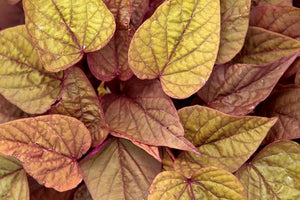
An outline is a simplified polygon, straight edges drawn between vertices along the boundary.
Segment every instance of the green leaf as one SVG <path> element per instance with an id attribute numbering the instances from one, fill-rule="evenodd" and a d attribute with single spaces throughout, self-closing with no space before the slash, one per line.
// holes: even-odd
<path id="1" fill-rule="evenodd" d="M 170 98 L 164 94 L 158 80 L 153 80 L 143 81 L 133 78 L 123 84 L 123 94 L 121 95 L 112 94 L 104 96 L 102 100 L 106 120 L 111 130 L 111 134 L 117 137 L 121 137 L 149 145 L 154 146 L 167 146 L 173 148 L 195 152 L 198 152 L 196 148 L 184 137 L 184 130 L 181 124 L 176 110 Z"/>
<path id="2" fill-rule="evenodd" d="M 18 200 L 16 199 L 25 200 L 29 200 L 29 191 L 26 173 L 23 169 L 21 163 L 16 159 L 12 157 L 6 156 L 2 154 L 0 154 L 0 199 L 3 200 Z"/>
<path id="3" fill-rule="evenodd" d="M 128 61 L 128 50 L 131 39 L 133 34 L 133 30 L 117 30 L 113 38 L 105 47 L 98 51 L 88 54 L 87 57 L 89 67 L 93 75 L 98 79 L 104 81 L 110 81 L 117 76 L 120 80 L 125 81 L 131 78 L 133 74 L 129 66 Z"/>
<path id="4" fill-rule="evenodd" d="M 161 165 L 143 150 L 135 146 L 129 141 L 122 139 L 114 138 L 105 143 L 98 152 L 84 159 L 80 165 L 84 176 L 84 180 L 93 199 L 110 200 L 125 200 L 123 199 L 137 200 L 146 199 L 148 193 L 148 189 L 153 179 L 161 171 Z"/>
<path id="5" fill-rule="evenodd" d="M 278 81 L 284 73 L 297 57 L 299 53 L 298 52 L 279 59 L 271 63 L 263 65 L 243 64 L 238 64 L 219 66 L 214 67 L 212 74 L 204 87 L 199 90 L 198 95 L 207 103 L 206 105 L 210 107 L 229 114 L 238 115 L 245 115 L 253 111 L 257 105 L 268 97 Z"/>
<path id="6" fill-rule="evenodd" d="M 300 32 L 299 34 L 300 26 L 300 9 L 295 7 L 281 6 L 259 6 L 252 9 L 250 17 L 250 25 L 253 26 L 257 26 L 275 32 L 291 37 L 295 39 L 300 39 Z"/>
<path id="7" fill-rule="evenodd" d="M 245 200 L 245 197 L 243 195 L 243 188 L 240 182 L 230 173 L 224 170 L 213 167 L 208 167 L 195 171 L 191 177 L 185 177 L 177 172 L 169 171 L 161 172 L 154 180 L 150 188 L 150 192 L 148 200 L 198 200 L 202 199 L 217 200 L 221 199 L 228 200 Z"/>
<path id="8" fill-rule="evenodd" d="M 62 87 L 61 82 L 63 74 L 61 73 L 51 73 L 44 70 L 34 46 L 30 43 L 29 37 L 23 25 L 7 29 L 0 32 L 0 42 L 1 46 L 0 51 L 0 93 L 8 100 L 24 111 L 32 114 L 39 113 L 43 113 L 49 109 L 50 107 L 56 100 Z"/>
<path id="9" fill-rule="evenodd" d="M 0 153 L 13 156 L 19 159 L 23 164 L 23 166 L 27 173 L 37 180 L 41 184 L 55 189 L 58 191 L 64 191 L 69 190 L 77 186 L 82 181 L 82 175 L 77 162 L 76 159 L 78 159 L 89 149 L 91 141 L 90 133 L 82 123 L 76 119 L 71 117 L 60 115 L 47 115 L 38 117 L 22 119 L 1 124 L 0 125 Z"/>
<path id="10" fill-rule="evenodd" d="M 216 62 L 217 64 L 221 64 L 225 63 L 229 61 L 242 49 L 245 39 L 248 28 L 250 7 L 251 0 L 221 0 L 221 26 L 220 41 L 220 45 L 218 54 Z"/>
<path id="11" fill-rule="evenodd" d="M 41 61 L 46 69 L 50 71 L 60 71 L 72 66 L 82 59 L 84 53 L 96 51 L 100 49 L 107 44 L 113 35 L 115 28 L 114 18 L 103 2 L 98 0 L 81 1 L 57 0 L 24 0 L 23 2 L 26 19 L 26 27 L 34 44 L 37 48 Z"/>
<path id="12" fill-rule="evenodd" d="M 159 78 L 163 89 L 166 94 L 174 98 L 178 98 L 182 99 L 190 96 L 202 87 L 208 78 L 212 70 L 217 55 L 219 44 L 220 22 L 220 5 L 219 0 L 172 0 L 170 1 L 165 1 L 162 5 L 158 7 L 154 14 L 140 26 L 133 38 L 129 48 L 129 64 L 135 75 L 141 79 L 152 79 Z"/>
<path id="13" fill-rule="evenodd" d="M 298 144 L 294 142 L 290 141 L 280 141 L 271 144 L 264 148 L 258 155 L 253 158 L 253 160 L 244 165 L 235 175 L 239 178 L 245 189 L 248 199 L 249 200 L 255 200 L 260 199 L 267 200 L 280 199 L 284 200 L 295 199 L 300 199 L 300 178 L 299 174 L 300 166 L 300 148 Z"/>
<path id="14" fill-rule="evenodd" d="M 299 52 L 300 48 L 300 41 L 291 38 L 278 33 L 272 32 L 262 28 L 250 26 L 248 32 L 244 47 L 241 52 L 241 54 L 237 57 L 235 61 L 248 64 L 253 64 L 262 65 L 267 64 L 273 62 L 278 59 L 284 57 L 291 55 L 297 52 Z"/>
<path id="15" fill-rule="evenodd" d="M 198 106 L 192 106 L 190 107 L 186 107 L 179 110 L 179 115 L 185 130 L 185 137 L 197 147 L 201 155 L 188 152 L 183 152 L 178 159 L 187 160 L 198 163 L 203 166 L 214 166 L 225 169 L 231 172 L 236 171 L 257 149 L 269 130 L 277 120 L 273 118 L 272 119 L 250 116 L 240 116 L 242 117 L 228 115 L 206 107 Z"/>
<path id="16" fill-rule="evenodd" d="M 104 118 L 104 113 L 94 89 L 88 79 L 80 68 L 76 67 L 73 67 L 66 70 L 63 84 L 64 86 L 61 93 L 61 98 L 60 102 L 53 107 L 50 112 L 51 113 L 61 114 L 70 116 L 78 119 L 86 125 L 90 132 L 92 137 L 92 146 L 96 146 L 101 144 L 104 141 L 108 134 L 108 128 Z"/>
<path id="17" fill-rule="evenodd" d="M 21 110 L 17 107 L 9 102 L 1 95 L 0 96 L 0 123 L 2 123 L 10 121 L 21 118 L 29 117 L 29 115 Z"/>
<path id="18" fill-rule="evenodd" d="M 277 88 L 267 100 L 260 106 L 258 110 L 261 115 L 269 117 L 278 117 L 278 121 L 271 129 L 264 141 L 265 143 L 269 143 L 276 140 L 285 139 L 293 139 L 300 138 L 300 115 L 299 111 L 300 107 L 300 87 L 293 86 L 291 87 Z"/>

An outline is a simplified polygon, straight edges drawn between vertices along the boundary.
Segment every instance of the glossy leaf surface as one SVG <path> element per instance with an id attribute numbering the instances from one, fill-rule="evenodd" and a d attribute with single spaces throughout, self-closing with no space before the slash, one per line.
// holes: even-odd
<path id="1" fill-rule="evenodd" d="M 243 188 L 240 182 L 230 173 L 224 170 L 219 169 L 212 167 L 204 168 L 197 171 L 190 177 L 185 177 L 177 172 L 169 171 L 161 172 L 154 180 L 151 186 L 149 195 L 148 200 L 196 200 L 203 199 L 216 200 L 220 199 L 229 200 L 245 200 L 245 197 L 243 195 Z"/>
<path id="2" fill-rule="evenodd" d="M 115 138 L 105 143 L 97 153 L 88 157 L 81 162 L 81 166 L 84 176 L 84 180 L 93 199 L 110 200 L 119 200 L 128 199 L 135 200 L 146 199 L 148 194 L 147 192 L 150 185 L 155 176 L 159 173 L 161 166 L 158 162 L 144 151 L 127 140 Z"/>
<path id="3" fill-rule="evenodd" d="M 59 191 L 64 191 L 69 190 L 77 186 L 82 181 L 82 176 L 76 159 L 78 159 L 89 149 L 91 141 L 90 133 L 81 122 L 74 118 L 61 115 L 48 115 L 39 117 L 22 119 L 1 124 L 0 127 L 0 152 L 4 154 L 13 156 L 19 159 L 23 164 L 23 166 L 27 173 L 33 177 L 41 184 L 55 189 Z"/>
<path id="4" fill-rule="evenodd" d="M 246 116 L 240 117 L 228 115 L 206 107 L 196 106 L 191 106 L 179 110 L 179 115 L 185 130 L 185 137 L 197 147 L 201 154 L 201 155 L 193 154 L 195 153 L 184 152 L 180 155 L 181 159 L 194 161 L 203 166 L 215 166 L 233 172 L 239 168 L 257 149 L 269 130 L 275 123 L 276 119 L 272 119 L 250 116 Z"/>
<path id="5" fill-rule="evenodd" d="M 36 51 L 35 48 L 30 41 L 24 26 L 23 25 L 7 29 L 0 32 L 0 42 L 1 46 L 0 51 L 0 92 L 6 99 L 26 112 L 31 114 L 40 113 L 47 111 L 57 98 L 62 87 L 61 82 L 63 74 L 61 73 L 51 73 L 44 70 Z"/>
<path id="6" fill-rule="evenodd" d="M 289 141 L 282 141 L 273 143 L 264 148 L 258 155 L 253 158 L 253 160 L 243 166 L 235 175 L 239 178 L 245 189 L 247 196 L 248 200 L 252 200 L 261 199 L 265 200 L 282 199 L 300 199 L 300 178 L 299 174 L 300 164 L 300 149 L 299 144 Z"/>
<path id="7" fill-rule="evenodd" d="M 129 64 L 135 75 L 141 79 L 152 79 L 159 78 L 163 89 L 166 94 L 174 98 L 182 99 L 190 96 L 202 87 L 208 78 L 210 74 L 217 55 L 219 44 L 220 22 L 220 9 L 219 0 L 200 0 L 196 1 L 192 0 L 173 0 L 171 1 L 166 1 L 158 7 L 154 14 L 147 20 L 140 27 L 136 32 L 129 47 Z"/>
<path id="8" fill-rule="evenodd" d="M 225 63 L 229 61 L 242 49 L 248 28 L 250 7 L 251 0 L 221 0 L 221 26 L 220 41 L 220 45 L 218 54 L 216 62 L 217 64 L 221 64 Z"/>
<path id="9" fill-rule="evenodd" d="M 176 110 L 170 98 L 164 94 L 158 80 L 142 81 L 134 78 L 125 83 L 123 87 L 123 95 L 117 95 L 113 94 L 104 96 L 102 100 L 106 120 L 111 130 L 111 134 L 112 134 L 118 137 L 122 137 L 142 143 L 154 146 L 165 146 L 190 151 L 197 152 L 197 150 L 188 140 L 184 138 L 184 130 L 181 124 Z"/>
<path id="10" fill-rule="evenodd" d="M 94 89 L 88 79 L 84 73 L 81 69 L 77 67 L 66 69 L 63 86 L 64 85 L 61 95 L 61 101 L 53 107 L 50 112 L 60 114 L 67 115 L 78 119 L 84 123 L 89 130 L 91 134 L 92 138 L 92 146 L 96 146 L 101 144 L 104 141 L 108 134 L 108 128 L 104 118 L 104 113 Z"/>
<path id="11" fill-rule="evenodd" d="M 204 87 L 199 90 L 198 94 L 207 104 L 210 107 L 229 114 L 238 115 L 245 115 L 253 111 L 253 110 L 257 105 L 268 97 L 278 81 L 284 73 L 297 57 L 299 53 L 296 53 L 282 58 L 268 64 L 263 65 L 243 64 L 239 64 L 215 66 L 211 76 Z"/>
<path id="12" fill-rule="evenodd" d="M 54 72 L 63 70 L 77 63 L 83 57 L 84 53 L 91 52 L 98 50 L 107 44 L 113 35 L 115 28 L 115 24 L 113 16 L 106 7 L 103 1 L 95 0 L 84 1 L 54 0 L 24 0 L 23 2 L 26 19 L 26 27 L 30 35 L 33 42 L 37 48 L 41 61 L 46 69 Z"/>
<path id="13" fill-rule="evenodd" d="M 15 200 L 20 199 L 25 200 L 29 200 L 29 191 L 26 173 L 23 169 L 22 164 L 16 159 L 12 157 L 3 155 L 4 154 L 0 154 L 0 199 L 3 200 Z"/>

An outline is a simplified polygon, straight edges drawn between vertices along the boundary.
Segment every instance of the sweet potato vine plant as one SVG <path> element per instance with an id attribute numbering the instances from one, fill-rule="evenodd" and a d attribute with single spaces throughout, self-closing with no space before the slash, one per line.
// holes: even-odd
<path id="1" fill-rule="evenodd" d="M 7 200 L 173 200 L 215 200 L 219 199 L 234 200 L 293 200 L 300 199 L 300 148 L 297 142 L 300 137 L 300 10 L 298 1 L 285 0 L 91 0 L 0 0 L 0 200 Z"/>

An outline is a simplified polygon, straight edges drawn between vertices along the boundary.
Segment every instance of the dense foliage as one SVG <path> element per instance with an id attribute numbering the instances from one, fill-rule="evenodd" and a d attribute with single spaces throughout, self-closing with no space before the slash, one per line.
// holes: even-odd
<path id="1" fill-rule="evenodd" d="M 236 200 L 295 200 L 300 198 L 300 101 L 300 6 L 298 1 L 284 0 L 100 0 L 0 0 L 0 199 L 7 200 L 160 200 L 215 200 L 219 199 Z"/>

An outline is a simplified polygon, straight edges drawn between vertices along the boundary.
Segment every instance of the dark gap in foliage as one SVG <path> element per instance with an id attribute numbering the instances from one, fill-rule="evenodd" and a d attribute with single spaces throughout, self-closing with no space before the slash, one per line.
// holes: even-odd
<path id="1" fill-rule="evenodd" d="M 293 6 L 300 8 L 300 0 L 293 0 Z"/>

